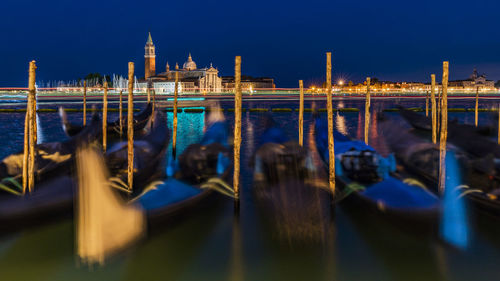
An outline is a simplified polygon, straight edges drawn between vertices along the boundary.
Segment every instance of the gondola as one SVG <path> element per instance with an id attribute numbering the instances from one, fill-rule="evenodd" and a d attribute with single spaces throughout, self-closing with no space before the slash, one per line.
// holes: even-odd
<path id="1" fill-rule="evenodd" d="M 0 195 L 0 228 L 3 232 L 17 230 L 28 226 L 37 225 L 58 218 L 70 215 L 73 207 L 73 199 L 77 185 L 77 178 L 74 171 L 76 149 L 66 162 L 58 163 L 54 169 L 50 171 L 53 175 L 36 182 L 34 191 L 23 196 L 19 194 L 15 195 L 5 192 Z M 134 173 L 136 180 L 132 189 L 139 194 L 150 182 L 160 178 L 164 172 L 161 167 L 168 141 L 168 133 L 165 114 L 157 113 L 158 117 L 154 127 L 149 134 L 142 138 L 138 139 L 134 142 L 134 158 L 136 162 Z M 105 157 L 106 162 L 110 164 L 111 177 L 110 184 L 120 190 L 125 198 L 130 191 L 124 184 L 126 177 L 127 170 L 122 168 L 127 164 L 127 146 L 122 143 L 118 143 L 109 150 Z M 98 118 L 79 134 L 83 134 L 86 130 L 95 126 L 100 127 Z M 87 142 L 78 142 L 75 146 L 96 146 L 98 145 Z M 11 182 L 10 178 L 5 182 Z"/>
<path id="2" fill-rule="evenodd" d="M 418 186 L 405 183 L 396 171 L 396 163 L 393 155 L 386 158 L 382 157 L 375 149 L 361 141 L 353 140 L 335 130 L 334 131 L 336 182 L 341 187 L 336 196 L 341 205 L 369 210 L 384 216 L 388 219 L 402 225 L 414 227 L 418 230 L 437 230 L 441 206 L 439 198 L 431 192 Z M 315 140 L 318 151 L 327 169 L 329 160 L 328 143 L 328 127 L 326 121 L 316 116 L 315 123 Z"/>
<path id="3" fill-rule="evenodd" d="M 199 143 L 189 145 L 174 163 L 173 176 L 151 190 L 147 190 L 138 196 L 135 200 L 146 213 L 149 229 L 160 228 L 165 221 L 170 221 L 193 210 L 206 207 L 205 203 L 220 197 L 215 195 L 220 193 L 230 197 L 235 195 L 232 187 L 226 183 L 229 182 L 232 168 L 231 161 L 231 149 L 228 143 L 228 125 L 224 120 L 218 119 L 210 123 L 203 137 Z"/>
<path id="4" fill-rule="evenodd" d="M 152 103 L 148 103 L 145 109 L 139 113 L 135 115 L 133 120 L 134 132 L 141 132 L 146 126 L 150 120 L 152 116 L 153 112 L 153 108 Z M 84 126 L 71 123 L 68 119 L 66 114 L 64 110 L 60 109 L 59 112 L 62 122 L 62 126 L 65 133 L 70 137 L 74 136 L 83 130 Z M 120 129 L 120 124 L 118 119 L 112 122 L 108 122 L 107 129 L 108 136 L 111 138 L 115 137 L 119 137 Z M 122 134 L 126 135 L 127 129 L 127 116 L 125 115 L 122 121 Z"/>
<path id="5" fill-rule="evenodd" d="M 254 171 L 254 177 L 259 178 L 268 182 L 273 183 L 278 182 L 283 179 L 287 179 L 291 178 L 303 180 L 307 175 L 306 161 L 308 154 L 307 150 L 303 147 L 299 145 L 297 141 L 290 139 L 279 125 L 274 120 L 271 116 L 267 116 L 262 119 L 262 127 L 265 129 L 258 139 L 257 148 L 255 154 L 250 163 L 251 166 L 258 166 Z"/>
<path id="6" fill-rule="evenodd" d="M 98 115 L 94 114 L 90 123 L 79 133 L 68 140 L 61 142 L 44 143 L 35 145 L 35 185 L 41 184 L 40 183 L 55 176 L 69 175 L 73 163 L 76 150 L 78 146 L 85 144 L 93 143 L 102 132 L 102 128 L 100 124 L 100 119 Z M 0 164 L 0 189 L 5 192 L 19 195 L 22 190 L 22 165 L 24 152 L 20 151 L 4 158 Z M 3 192 L 0 192 L 0 197 L 2 196 Z"/>
<path id="7" fill-rule="evenodd" d="M 386 141 L 390 148 L 395 154 L 400 164 L 402 164 L 407 172 L 417 176 L 435 192 L 438 193 L 437 186 L 439 166 L 439 147 L 418 134 L 413 133 L 412 130 L 406 130 L 399 124 L 391 120 L 386 119 L 379 122 L 379 128 L 386 137 Z M 500 179 L 492 155 L 484 158 L 478 158 L 453 145 L 448 145 L 448 150 L 454 151 L 460 165 L 462 179 L 465 184 L 460 186 L 460 191 L 474 209 L 481 213 L 500 218 Z"/>
<path id="8" fill-rule="evenodd" d="M 115 254 L 141 237 L 147 232 L 154 232 L 164 227 L 170 222 L 176 222 L 180 217 L 189 215 L 195 210 L 206 208 L 205 203 L 220 196 L 216 196 L 215 190 L 234 197 L 232 188 L 225 182 L 229 177 L 232 166 L 230 160 L 230 148 L 227 142 L 228 131 L 226 122 L 218 119 L 208 127 L 200 143 L 190 145 L 179 157 L 173 171 L 172 176 L 164 181 L 151 184 L 140 194 L 128 201 L 120 197 L 112 189 L 101 184 L 97 186 L 91 182 L 83 182 L 79 187 L 79 195 L 78 199 L 79 211 L 77 215 L 78 255 L 85 261 L 90 263 L 102 261 L 104 256 Z M 79 176 L 84 179 L 91 177 L 92 173 L 91 165 L 103 166 L 102 161 L 95 161 L 97 153 L 92 148 L 86 152 L 80 152 L 78 164 Z M 102 233 L 112 233 L 117 232 L 117 241 L 109 239 Z M 97 183 L 102 182 L 104 175 L 96 173 Z M 109 211 L 102 215 L 105 209 Z M 81 155 L 87 155 L 86 159 Z"/>
<path id="9" fill-rule="evenodd" d="M 407 109 L 403 107 L 399 107 L 400 113 L 402 117 L 410 123 L 410 125 L 419 130 L 426 131 L 430 133 L 432 130 L 432 121 L 431 117 L 428 117 L 411 110 Z M 493 136 L 496 132 L 495 128 L 488 126 L 474 126 L 466 124 L 459 124 L 457 120 L 449 120 L 449 126 L 458 126 L 462 130 L 464 130 L 475 133 L 482 136 Z"/>
<path id="10" fill-rule="evenodd" d="M 474 126 L 469 125 L 459 124 L 456 122 L 449 122 L 448 127 L 448 141 L 468 153 L 476 157 L 483 158 L 491 155 L 495 158 L 500 159 L 500 146 L 495 142 L 478 132 Z M 424 116 L 424 115 L 402 108 L 401 107 L 400 113 L 403 118 L 411 125 L 415 128 L 420 130 L 430 124 L 430 118 Z"/>
<path id="11" fill-rule="evenodd" d="M 292 242 L 300 244 L 322 244 L 325 240 L 325 234 L 330 231 L 331 213 L 331 195 L 326 185 L 326 181 L 317 176 L 308 151 L 305 147 L 300 146 L 298 142 L 290 139 L 279 125 L 271 116 L 266 116 L 262 121 L 264 130 L 257 140 L 257 148 L 250 163 L 254 170 L 253 191 L 258 209 L 265 226 L 272 229 L 271 233 L 277 233 L 277 240 L 288 244 Z"/>

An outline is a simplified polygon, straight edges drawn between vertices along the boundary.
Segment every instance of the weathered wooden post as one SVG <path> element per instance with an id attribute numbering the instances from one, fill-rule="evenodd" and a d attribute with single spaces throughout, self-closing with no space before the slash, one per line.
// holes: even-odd
<path id="1" fill-rule="evenodd" d="M 119 131 L 120 137 L 122 136 L 123 132 L 123 121 L 122 117 L 123 105 L 123 90 L 120 90 L 119 99 Z"/>
<path id="2" fill-rule="evenodd" d="M 241 107 L 242 103 L 241 100 L 242 96 L 241 87 L 241 56 L 236 56 L 235 59 L 235 116 L 234 139 L 234 167 L 233 182 L 235 197 L 236 200 L 239 201 L 239 186 L 240 164 L 240 156 L 241 134 Z"/>
<path id="3" fill-rule="evenodd" d="M 35 146 L 37 143 L 37 115 L 36 113 L 37 109 L 36 109 L 37 107 L 36 102 L 37 104 L 36 97 L 36 90 L 34 95 L 33 102 L 33 106 L 32 104 L 33 110 L 32 108 L 34 116 L 32 121 L 33 121 L 32 125 L 34 129 L 34 136 L 33 134 L 34 142 Z"/>
<path id="4" fill-rule="evenodd" d="M 25 193 L 27 187 L 30 193 L 34 184 L 34 143 L 33 132 L 34 134 L 33 119 L 34 114 L 33 111 L 33 103 L 34 97 L 36 93 L 35 85 L 36 75 L 36 66 L 35 61 L 31 61 L 29 68 L 29 91 L 27 99 L 27 107 L 25 121 L 24 153 L 23 164 L 23 193 Z"/>
<path id="5" fill-rule="evenodd" d="M 150 92 L 149 81 L 147 84 L 147 102 L 149 103 L 151 99 L 150 96 Z"/>
<path id="6" fill-rule="evenodd" d="M 365 117 L 364 136 L 364 140 L 367 145 L 369 141 L 369 136 L 370 116 L 370 105 L 371 101 L 370 96 L 370 85 L 371 79 L 369 76 L 366 80 L 367 85 L 366 88 L 365 108 Z"/>
<path id="7" fill-rule="evenodd" d="M 478 124 L 478 107 L 479 91 L 479 87 L 476 87 L 476 91 L 475 104 L 475 125 L 477 128 Z"/>
<path id="8" fill-rule="evenodd" d="M 108 85 L 106 79 L 105 77 L 103 85 L 104 86 L 103 99 L 103 109 L 102 130 L 103 140 L 102 138 L 103 151 L 106 152 L 107 146 L 107 116 L 108 102 L 107 97 L 108 89 Z"/>
<path id="9" fill-rule="evenodd" d="M 303 146 L 303 123 L 304 103 L 304 97 L 303 80 L 299 80 L 300 95 L 299 100 L 299 145 L 302 146 Z"/>
<path id="10" fill-rule="evenodd" d="M 333 196 L 335 196 L 335 164 L 334 143 L 333 116 L 332 93 L 332 83 L 331 79 L 332 69 L 331 56 L 331 52 L 326 52 L 326 76 L 327 98 L 327 103 L 328 125 L 328 137 L 329 159 L 329 186 L 331 190 Z"/>
<path id="11" fill-rule="evenodd" d="M 29 91 L 27 99 L 27 107 L 25 121 L 25 127 L 23 165 L 23 194 L 25 194 L 27 189 L 31 193 L 33 189 L 34 185 L 34 166 L 35 158 L 34 160 L 35 147 L 33 135 L 34 131 L 33 122 L 33 116 L 35 115 L 33 112 L 33 101 L 36 94 L 35 82 L 36 80 L 36 65 L 35 61 L 31 61 L 29 68 Z"/>
<path id="12" fill-rule="evenodd" d="M 134 158 L 134 146 L 133 148 L 134 141 L 133 136 L 134 138 L 133 121 L 133 100 L 134 78 L 134 63 L 129 61 L 128 68 L 128 113 L 127 117 L 128 125 L 127 129 L 128 137 L 128 187 L 131 192 L 133 185 Z"/>
<path id="13" fill-rule="evenodd" d="M 432 110 L 431 108 L 432 128 L 432 140 L 435 145 L 437 141 L 437 130 L 436 121 L 437 123 L 436 108 L 435 89 L 435 74 L 431 74 L 431 104 Z"/>
<path id="14" fill-rule="evenodd" d="M 447 116 L 447 90 L 449 74 L 449 62 L 444 60 L 443 65 L 442 92 L 441 124 L 440 143 L 440 157 L 439 184 L 439 188 L 442 195 L 445 187 L 446 177 L 446 165 L 445 161 L 446 155 L 447 130 Z"/>
<path id="15" fill-rule="evenodd" d="M 178 103 L 177 105 L 178 93 L 178 72 L 176 72 L 175 75 L 174 94 L 173 116 L 173 134 L 172 149 L 174 160 L 176 157 L 176 149 L 177 131 L 177 121 L 178 123 L 177 116 L 177 109 Z"/>
<path id="16" fill-rule="evenodd" d="M 87 89 L 86 80 L 84 80 L 83 85 L 84 85 L 83 88 L 83 126 L 87 125 L 86 124 L 86 97 Z"/>
<path id="17" fill-rule="evenodd" d="M 498 112 L 498 118 L 499 116 L 498 123 L 498 143 L 500 146 L 500 105 L 499 103 Z"/>
<path id="18" fill-rule="evenodd" d="M 429 93 L 430 92 L 426 91 L 425 104 L 425 112 L 427 118 L 428 116 L 428 103 Z"/>
<path id="19" fill-rule="evenodd" d="M 151 125 L 153 126 L 155 120 L 155 116 L 156 98 L 155 99 L 156 94 L 155 89 L 153 89 L 152 92 L 152 101 L 153 99 L 152 108 L 152 114 Z"/>

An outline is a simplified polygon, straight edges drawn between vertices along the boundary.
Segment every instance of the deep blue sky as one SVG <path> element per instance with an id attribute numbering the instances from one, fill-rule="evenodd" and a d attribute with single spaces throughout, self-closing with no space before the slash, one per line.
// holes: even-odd
<path id="1" fill-rule="evenodd" d="M 32 59 L 38 60 L 37 80 L 68 80 L 82 77 L 91 72 L 127 74 L 127 61 L 135 61 L 138 76 L 144 76 L 144 47 L 147 37 L 147 31 L 151 31 L 157 54 L 157 71 L 164 71 L 166 60 L 173 67 L 176 61 L 182 64 L 190 51 L 199 67 L 207 66 L 212 62 L 225 75 L 232 75 L 234 70 L 234 55 L 242 55 L 243 74 L 274 77 L 278 87 L 296 87 L 299 79 L 304 79 L 307 84 L 324 79 L 325 51 L 333 51 L 334 78 L 343 77 L 348 80 L 360 81 L 368 76 L 386 80 L 428 81 L 430 73 L 435 72 L 440 78 L 442 61 L 450 60 L 450 79 L 466 78 L 475 66 L 495 81 L 500 79 L 500 0 L 415 1 L 399 0 L 287 1 L 257 0 L 249 1 L 225 0 L 209 1 L 185 0 L 171 1 L 93 1 L 49 1 L 3 0 L 0 6 L 3 12 L 0 21 L 0 86 L 26 86 L 28 62 Z"/>

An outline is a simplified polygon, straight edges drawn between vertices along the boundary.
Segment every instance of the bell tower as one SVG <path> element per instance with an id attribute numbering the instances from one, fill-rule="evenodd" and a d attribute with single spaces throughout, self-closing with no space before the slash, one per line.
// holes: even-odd
<path id="1" fill-rule="evenodd" d="M 145 46 L 145 79 L 147 79 L 150 77 L 155 75 L 155 47 L 152 40 L 151 35 L 150 33 L 149 33 L 146 45 Z"/>

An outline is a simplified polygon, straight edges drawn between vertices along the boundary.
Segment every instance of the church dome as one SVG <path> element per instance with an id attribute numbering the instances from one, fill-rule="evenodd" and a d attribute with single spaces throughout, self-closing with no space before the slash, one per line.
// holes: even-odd
<path id="1" fill-rule="evenodd" d="M 196 64 L 192 59 L 191 54 L 190 53 L 188 59 L 185 63 L 184 62 L 183 69 L 188 70 L 196 70 L 197 68 Z"/>

